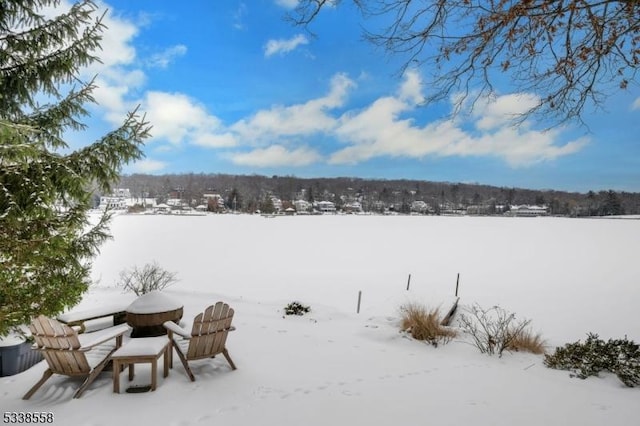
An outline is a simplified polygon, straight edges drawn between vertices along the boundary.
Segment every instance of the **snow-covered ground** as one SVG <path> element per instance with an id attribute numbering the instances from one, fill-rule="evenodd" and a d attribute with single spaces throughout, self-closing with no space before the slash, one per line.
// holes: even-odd
<path id="1" fill-rule="evenodd" d="M 56 425 L 196 425 L 200 424 L 253 425 L 299 424 L 306 425 L 349 424 L 384 425 L 404 423 L 450 425 L 629 425 L 637 420 L 640 388 L 627 388 L 611 374 L 585 380 L 570 378 L 568 372 L 546 369 L 540 356 L 516 353 L 497 358 L 481 354 L 462 336 L 437 349 L 398 333 L 398 308 L 409 300 L 435 307 L 452 299 L 459 273 L 461 304 L 498 305 L 532 321 L 533 331 L 540 331 L 551 347 L 585 338 L 588 331 L 605 338 L 626 336 L 640 342 L 640 290 L 637 260 L 640 249 L 640 221 L 610 219 L 334 216 L 268 218 L 242 215 L 204 216 L 150 216 L 120 215 L 112 223 L 113 240 L 105 244 L 93 267 L 95 284 L 77 310 L 131 297 L 115 285 L 121 270 L 154 262 L 177 274 L 179 281 L 163 293 L 184 303 L 185 320 L 220 299 L 234 307 L 236 331 L 229 336 L 228 348 L 239 370 L 231 371 L 223 358 L 194 363 L 196 382 L 190 382 L 176 358 L 175 367 L 154 393 L 112 394 L 110 373 L 102 374 L 77 401 L 70 399 L 80 381 L 54 375 L 28 402 L 19 399 L 39 378 L 46 366 L 44 362 L 21 374 L 0 379 L 0 405 L 4 411 L 54 412 Z M 312 312 L 302 317 L 283 317 L 282 308 L 295 299 L 311 306 Z M 148 372 L 143 365 L 137 367 L 134 384 L 149 383 Z M 356 314 L 358 291 L 362 292 L 361 312 Z M 405 290 L 411 273 L 410 290 Z"/>

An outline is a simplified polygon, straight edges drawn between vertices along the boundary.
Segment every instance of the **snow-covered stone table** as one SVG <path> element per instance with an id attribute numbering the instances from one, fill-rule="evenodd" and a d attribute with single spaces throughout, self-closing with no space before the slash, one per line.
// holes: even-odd
<path id="1" fill-rule="evenodd" d="M 126 321 L 133 329 L 131 334 L 131 338 L 160 336 L 166 334 L 166 329 L 161 325 L 167 321 L 173 321 L 177 323 L 182 318 L 183 312 L 183 307 L 182 303 L 158 291 L 152 291 L 139 297 L 126 308 Z"/>

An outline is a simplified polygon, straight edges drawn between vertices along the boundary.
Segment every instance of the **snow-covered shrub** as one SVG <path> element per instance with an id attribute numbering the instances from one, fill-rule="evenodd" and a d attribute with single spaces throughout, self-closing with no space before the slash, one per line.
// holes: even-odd
<path id="1" fill-rule="evenodd" d="M 429 309 L 425 306 L 413 303 L 409 303 L 400 307 L 401 317 L 401 329 L 411 335 L 414 339 L 426 341 L 436 347 L 441 343 L 445 343 L 449 342 L 451 338 L 455 337 L 456 333 L 454 329 L 441 325 L 442 320 L 438 309 Z"/>
<path id="2" fill-rule="evenodd" d="M 306 313 L 310 312 L 311 310 L 310 306 L 306 306 L 302 304 L 303 303 L 297 301 L 293 301 L 284 307 L 284 311 L 285 315 L 303 315 Z"/>
<path id="3" fill-rule="evenodd" d="M 505 350 L 511 350 L 518 336 L 521 336 L 530 323 L 530 320 L 525 319 L 517 321 L 514 313 L 511 313 L 498 306 L 494 306 L 486 310 L 475 303 L 474 305 L 466 309 L 467 313 L 460 316 L 460 322 L 462 330 L 470 335 L 474 344 L 481 352 L 491 355 L 497 354 L 501 357 Z"/>
<path id="4" fill-rule="evenodd" d="M 176 282 L 176 273 L 167 271 L 160 267 L 157 263 L 153 262 L 154 263 L 146 264 L 141 268 L 135 267 L 131 270 L 125 270 L 120 273 L 120 279 L 118 284 L 126 290 L 134 292 L 138 296 L 148 293 L 154 290 L 160 291 Z"/>
<path id="5" fill-rule="evenodd" d="M 570 343 L 556 349 L 554 354 L 545 356 L 544 362 L 547 367 L 571 371 L 573 377 L 584 379 L 590 376 L 597 376 L 602 371 L 607 371 L 614 374 L 627 386 L 632 387 L 640 385 L 640 346 L 627 338 L 621 339 L 610 339 L 606 342 L 600 339 L 597 334 L 589 333 L 584 343 L 578 342 Z"/>

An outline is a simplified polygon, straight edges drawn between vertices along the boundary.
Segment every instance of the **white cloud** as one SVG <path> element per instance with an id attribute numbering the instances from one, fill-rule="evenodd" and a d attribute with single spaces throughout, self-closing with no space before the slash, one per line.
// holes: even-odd
<path id="1" fill-rule="evenodd" d="M 524 93 L 517 93 L 497 97 L 492 99 L 485 99 L 485 103 L 479 103 L 474 110 L 474 114 L 478 119 L 475 126 L 480 130 L 490 130 L 513 124 L 513 120 L 519 116 L 529 111 L 540 103 L 540 98 L 532 94 Z"/>
<path id="2" fill-rule="evenodd" d="M 274 0 L 277 5 L 287 9 L 293 9 L 298 5 L 299 1 L 300 0 Z"/>
<path id="3" fill-rule="evenodd" d="M 640 108 L 640 97 L 633 102 L 632 106 L 632 110 L 639 110 Z"/>
<path id="4" fill-rule="evenodd" d="M 80 76 L 87 81 L 97 76 L 96 83 L 98 87 L 93 94 L 100 105 L 108 110 L 117 109 L 118 114 L 122 114 L 123 98 L 131 88 L 131 86 L 139 86 L 144 80 L 144 72 L 125 69 L 135 60 L 136 51 L 133 45 L 133 40 L 138 33 L 138 29 L 136 25 L 115 15 L 112 8 L 104 3 L 98 2 L 99 10 L 95 11 L 95 16 L 99 16 L 105 13 L 102 22 L 106 27 L 101 34 L 100 49 L 92 53 L 100 58 L 100 62 L 95 62 L 80 70 Z M 58 4 L 45 7 L 40 11 L 45 17 L 53 19 L 66 12 L 71 8 L 71 2 L 64 0 Z M 125 117 L 120 116 L 118 123 Z"/>
<path id="5" fill-rule="evenodd" d="M 106 121 L 117 126 L 121 125 L 127 112 L 135 108 L 136 104 L 127 98 L 131 92 L 142 87 L 146 81 L 146 76 L 143 71 L 132 67 L 136 59 L 136 51 L 133 45 L 133 41 L 139 30 L 134 23 L 118 16 L 108 4 L 98 2 L 100 10 L 96 11 L 96 16 L 106 12 L 102 21 L 106 27 L 102 33 L 101 49 L 94 53 L 99 57 L 101 62 L 95 62 L 80 71 L 80 76 L 87 81 L 94 78 L 96 87 L 92 93 Z M 67 1 L 60 3 L 60 7 L 50 11 L 52 17 L 61 14 L 69 5 Z"/>
<path id="6" fill-rule="evenodd" d="M 282 55 L 290 52 L 296 49 L 298 46 L 308 44 L 309 42 L 306 36 L 302 34 L 298 34 L 290 39 L 269 40 L 266 44 L 264 48 L 266 57 L 272 56 L 276 54 L 280 54 Z"/>
<path id="7" fill-rule="evenodd" d="M 213 147 L 227 147 L 235 145 L 235 138 L 224 129 L 220 120 L 206 111 L 205 107 L 184 94 L 149 91 L 142 102 L 142 110 L 146 112 L 147 118 L 153 125 L 152 134 L 154 139 L 165 139 L 174 144 L 180 144 L 186 142 L 191 142 L 201 145 Z"/>
<path id="8" fill-rule="evenodd" d="M 149 65 L 153 67 L 166 68 L 170 64 L 177 58 L 186 54 L 187 52 L 187 47 L 180 44 L 169 48 L 162 52 L 152 55 L 149 61 Z"/>
<path id="9" fill-rule="evenodd" d="M 399 93 L 400 99 L 414 104 L 418 104 L 424 101 L 424 96 L 422 93 L 422 81 L 419 74 L 415 71 L 411 70 L 405 74 L 405 79 L 400 88 L 400 92 Z"/>
<path id="10" fill-rule="evenodd" d="M 516 128 L 509 120 L 535 105 L 539 98 L 530 94 L 508 94 L 477 103 L 472 113 L 455 121 L 443 120 L 419 124 L 418 118 L 425 88 L 418 72 L 408 71 L 394 93 L 374 100 L 358 109 L 348 109 L 347 100 L 357 84 L 345 74 L 335 74 L 326 94 L 298 104 L 273 106 L 256 112 L 233 123 L 224 123 L 197 100 L 184 94 L 149 91 L 139 95 L 146 81 L 146 74 L 139 68 L 133 41 L 138 32 L 136 25 L 110 12 L 105 17 L 108 26 L 103 43 L 105 50 L 104 65 L 89 71 L 99 76 L 94 94 L 107 120 L 119 126 L 127 112 L 140 103 L 142 111 L 153 126 L 151 140 L 175 147 L 190 144 L 214 149 L 235 147 L 239 151 L 229 154 L 233 163 L 257 167 L 282 166 L 303 166 L 322 161 L 334 164 L 356 163 L 379 157 L 423 158 L 427 156 L 487 156 L 500 158 L 515 168 L 554 159 L 577 152 L 588 142 L 587 138 L 563 142 L 563 129 L 544 132 L 536 130 L 526 121 Z M 283 54 L 309 42 L 302 34 L 287 40 L 271 40 L 265 48 L 265 55 Z M 325 158 L 310 145 L 319 134 L 326 140 L 339 140 L 343 145 Z M 178 45 L 151 58 L 159 66 L 166 66 L 176 57 L 186 52 L 186 47 Z M 136 166 L 151 171 L 163 170 L 167 164 L 153 160 L 145 160 Z M 640 109 L 640 98 L 633 103 L 633 109 Z"/>
<path id="11" fill-rule="evenodd" d="M 103 19 L 103 24 L 107 27 L 102 33 L 102 38 L 100 42 L 101 49 L 96 52 L 102 63 L 94 63 L 87 71 L 92 75 L 103 70 L 118 66 L 127 65 L 131 64 L 136 58 L 136 51 L 133 45 L 133 40 L 139 31 L 138 27 L 132 22 L 114 14 L 113 8 L 104 3 L 100 3 L 100 10 L 95 13 L 98 15 L 106 11 L 106 13 Z"/>
<path id="12" fill-rule="evenodd" d="M 445 155 L 472 156 L 493 156 L 500 157 L 513 167 L 521 167 L 555 159 L 562 156 L 572 154 L 583 148 L 588 142 L 588 138 L 579 138 L 561 145 L 556 144 L 556 140 L 560 138 L 560 131 L 546 131 L 528 130 L 524 128 L 519 129 L 510 125 L 506 125 L 492 133 L 483 133 L 478 136 L 467 134 L 459 138 L 451 138 L 445 149 L 440 154 Z"/>
<path id="13" fill-rule="evenodd" d="M 487 100 L 474 110 L 471 123 L 476 130 L 471 132 L 463 128 L 466 123 L 449 120 L 436 121 L 422 126 L 416 125 L 410 114 L 414 111 L 421 98 L 421 80 L 413 73 L 407 73 L 396 98 L 392 96 L 379 98 L 361 111 L 345 113 L 340 119 L 340 123 L 334 133 L 348 146 L 333 153 L 328 160 L 332 164 L 353 164 L 376 157 L 397 157 L 422 158 L 429 155 L 442 156 L 492 156 L 501 158 L 513 167 L 525 166 L 577 152 L 589 141 L 585 137 L 562 144 L 558 144 L 561 134 L 561 130 L 549 131 L 533 130 L 527 121 L 516 128 L 509 120 L 533 106 L 537 100 L 535 96 L 527 94 L 506 95 Z"/>
<path id="14" fill-rule="evenodd" d="M 238 30 L 245 30 L 247 27 L 245 23 L 245 18 L 248 12 L 247 7 L 245 3 L 240 3 L 234 14 L 233 18 L 234 24 L 233 22 L 233 27 Z"/>
<path id="15" fill-rule="evenodd" d="M 93 92 L 94 97 L 99 106 L 103 109 L 106 120 L 114 125 L 120 125 L 124 119 L 127 112 L 135 108 L 137 103 L 127 98 L 128 94 L 144 85 L 146 81 L 146 75 L 140 70 L 127 70 L 123 68 L 117 67 L 110 69 L 105 69 L 95 81 L 96 87 Z"/>
<path id="16" fill-rule="evenodd" d="M 167 164 L 165 162 L 149 159 L 144 159 L 136 162 L 128 168 L 131 172 L 136 173 L 152 173 L 160 171 L 166 168 Z"/>
<path id="17" fill-rule="evenodd" d="M 205 147 L 214 148 L 232 147 L 237 145 L 236 136 L 230 132 L 226 131 L 219 133 L 213 133 L 204 131 L 202 132 L 198 132 L 192 136 L 194 136 L 192 142 L 193 144 Z"/>
<path id="18" fill-rule="evenodd" d="M 266 148 L 256 149 L 247 153 L 237 153 L 232 156 L 232 161 L 236 164 L 245 166 L 264 167 L 277 167 L 281 166 L 298 167 L 306 166 L 313 163 L 320 161 L 321 155 L 316 151 L 306 146 L 300 147 L 290 150 L 280 145 L 273 145 Z"/>
<path id="19" fill-rule="evenodd" d="M 93 95 L 96 101 L 102 108 L 106 108 L 107 110 L 116 112 L 119 114 L 126 109 L 124 97 L 128 92 L 129 88 L 123 85 L 119 86 L 113 86 L 111 85 L 103 79 L 98 79 L 95 81 L 96 87 L 93 92 Z"/>
<path id="20" fill-rule="evenodd" d="M 137 26 L 130 22 L 115 15 L 112 7 L 101 1 L 97 2 L 98 8 L 94 15 L 96 17 L 101 16 L 105 12 L 102 22 L 107 28 L 101 33 L 100 48 L 95 53 L 100 59 L 101 63 L 93 63 L 86 71 L 89 76 L 95 75 L 97 70 L 119 65 L 132 63 L 136 55 L 136 51 L 131 42 L 138 32 Z M 50 5 L 43 8 L 39 11 L 47 18 L 53 19 L 70 10 L 74 1 L 63 0 L 58 4 Z"/>
<path id="21" fill-rule="evenodd" d="M 259 143 L 280 137 L 297 136 L 302 136 L 320 132 L 328 132 L 336 125 L 336 119 L 329 114 L 330 110 L 341 107 L 345 104 L 348 92 L 356 84 L 344 74 L 337 74 L 332 79 L 329 93 L 325 96 L 311 100 L 305 103 L 288 106 L 275 106 L 270 109 L 259 111 L 247 119 L 240 120 L 231 127 L 232 131 L 236 133 L 247 143 Z"/>

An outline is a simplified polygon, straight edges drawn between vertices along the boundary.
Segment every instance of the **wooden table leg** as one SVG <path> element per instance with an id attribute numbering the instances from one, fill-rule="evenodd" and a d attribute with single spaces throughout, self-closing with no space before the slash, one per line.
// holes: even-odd
<path id="1" fill-rule="evenodd" d="M 152 373 L 151 371 L 152 377 L 151 390 L 154 391 L 155 391 L 157 383 L 157 358 L 156 358 L 152 360 Z"/>
<path id="2" fill-rule="evenodd" d="M 169 371 L 169 364 L 170 360 L 169 358 L 171 354 L 171 344 L 169 343 L 166 347 L 164 353 L 164 360 L 163 358 L 164 364 L 164 373 L 163 377 L 165 378 L 168 377 Z"/>
<path id="3" fill-rule="evenodd" d="M 120 365 L 118 360 L 113 360 L 113 392 L 115 393 L 119 393 L 120 391 L 120 383 L 119 379 L 120 373 Z"/>

